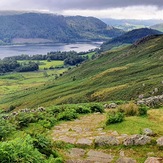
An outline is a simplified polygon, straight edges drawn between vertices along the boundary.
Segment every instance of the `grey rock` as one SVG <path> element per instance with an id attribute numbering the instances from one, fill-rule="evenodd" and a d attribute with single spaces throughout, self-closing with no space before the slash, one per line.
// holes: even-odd
<path id="1" fill-rule="evenodd" d="M 109 108 L 113 109 L 117 107 L 117 104 L 113 103 L 111 103 L 108 105 L 108 109 Z"/>
<path id="2" fill-rule="evenodd" d="M 151 129 L 147 128 L 143 129 L 143 134 L 147 136 L 154 136 L 155 134 Z"/>
<path id="3" fill-rule="evenodd" d="M 124 151 L 120 151 L 120 156 L 122 157 L 126 156 L 125 155 Z"/>
<path id="4" fill-rule="evenodd" d="M 162 163 L 163 159 L 161 158 L 152 157 L 148 157 L 146 161 L 143 163 Z"/>
<path id="5" fill-rule="evenodd" d="M 159 146 L 163 146 L 163 137 L 160 137 L 160 138 L 156 140 L 157 142 L 158 147 Z"/>
<path id="6" fill-rule="evenodd" d="M 114 136 L 100 136 L 102 137 L 97 137 L 95 140 L 95 145 L 98 146 L 110 146 L 119 145 L 120 143 L 118 139 Z"/>
<path id="7" fill-rule="evenodd" d="M 144 98 L 140 100 L 137 101 L 137 105 L 142 105 L 142 104 L 146 105 L 150 107 L 154 107 L 158 105 L 159 104 L 163 104 L 163 95 L 159 95 L 157 96 L 153 96 L 148 98 Z"/>
<path id="8" fill-rule="evenodd" d="M 112 161 L 114 157 L 112 155 L 108 154 L 107 154 L 103 152 L 92 150 L 90 150 L 87 154 L 88 158 L 86 159 L 93 162 L 102 163 L 107 163 L 112 162 Z"/>
<path id="9" fill-rule="evenodd" d="M 77 145 L 86 146 L 91 146 L 93 144 L 93 140 L 91 140 L 87 138 L 80 138 L 82 139 L 78 139 L 76 143 Z"/>
<path id="10" fill-rule="evenodd" d="M 145 135 L 132 135 L 132 136 L 127 138 L 124 140 L 124 144 L 125 146 L 140 145 L 145 145 L 151 142 L 151 138 Z"/>
<path id="11" fill-rule="evenodd" d="M 84 157 L 84 156 L 86 152 L 84 149 L 78 148 L 72 148 L 69 152 L 71 157 L 75 158 Z"/>
<path id="12" fill-rule="evenodd" d="M 135 160 L 131 158 L 125 157 L 121 157 L 115 162 L 118 163 L 136 163 L 136 160 Z"/>

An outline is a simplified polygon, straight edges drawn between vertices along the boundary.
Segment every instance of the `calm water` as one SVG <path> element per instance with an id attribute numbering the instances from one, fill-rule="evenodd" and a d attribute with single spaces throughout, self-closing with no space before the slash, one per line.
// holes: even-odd
<path id="1" fill-rule="evenodd" d="M 84 43 L 66 44 L 48 44 L 30 45 L 14 45 L 0 46 L 0 57 L 1 59 L 8 56 L 12 56 L 24 54 L 32 55 L 37 54 L 47 54 L 47 52 L 56 51 L 68 51 L 73 50 L 79 52 L 83 51 L 87 51 L 91 49 L 99 48 L 101 44 L 101 42 L 94 42 L 90 43 Z"/>

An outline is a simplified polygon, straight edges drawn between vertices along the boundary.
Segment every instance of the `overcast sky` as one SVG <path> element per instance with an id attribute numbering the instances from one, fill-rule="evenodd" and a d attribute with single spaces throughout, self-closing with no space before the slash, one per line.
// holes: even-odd
<path id="1" fill-rule="evenodd" d="M 94 16 L 99 18 L 103 18 L 130 19 L 163 19 L 163 0 L 0 0 L 0 9 L 3 10 L 34 10 L 41 11 L 50 12 L 67 15 L 77 15 L 90 16 Z"/>

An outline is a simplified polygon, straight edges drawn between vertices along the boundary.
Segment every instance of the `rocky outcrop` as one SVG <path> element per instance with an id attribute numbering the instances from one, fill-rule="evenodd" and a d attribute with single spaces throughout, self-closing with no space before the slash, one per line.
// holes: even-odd
<path id="1" fill-rule="evenodd" d="M 100 146 L 98 147 L 107 146 L 113 146 L 121 144 L 120 143 L 120 141 L 114 136 L 100 136 L 102 137 L 97 137 L 95 140 L 95 146 Z"/>
<path id="2" fill-rule="evenodd" d="M 150 143 L 151 142 L 151 138 L 145 135 L 133 135 L 129 137 L 124 140 L 124 144 L 125 146 L 140 145 L 145 145 Z"/>
<path id="3" fill-rule="evenodd" d="M 151 129 L 147 128 L 143 129 L 143 135 L 150 136 L 155 136 L 156 135 Z"/>
<path id="4" fill-rule="evenodd" d="M 113 109 L 117 108 L 117 104 L 115 103 L 112 103 L 108 104 L 104 104 L 104 108 L 109 109 L 107 108 L 112 109 Z"/>
<path id="5" fill-rule="evenodd" d="M 157 139 L 157 145 L 159 146 L 163 146 L 163 137 L 159 137 L 161 138 Z"/>
<path id="6" fill-rule="evenodd" d="M 153 107 L 163 104 L 163 95 L 159 95 L 157 96 L 153 96 L 148 98 L 144 98 L 140 100 L 137 101 L 137 105 L 146 105 L 150 107 Z"/>

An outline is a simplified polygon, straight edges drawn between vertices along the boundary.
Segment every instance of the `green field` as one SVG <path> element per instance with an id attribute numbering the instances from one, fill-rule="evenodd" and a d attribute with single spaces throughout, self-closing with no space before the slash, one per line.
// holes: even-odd
<path id="1" fill-rule="evenodd" d="M 56 77 L 57 76 L 58 76 L 68 70 L 66 69 L 68 68 L 57 68 L 52 70 L 48 69 L 52 66 L 54 67 L 59 66 L 57 67 L 63 66 L 63 61 L 53 61 L 49 62 L 45 61 L 41 61 L 41 65 L 39 67 L 39 71 L 35 72 L 26 72 L 16 73 L 18 72 L 8 73 L 0 76 L 0 97 L 3 98 L 5 94 L 6 95 L 13 94 L 19 92 L 23 92 L 32 89 L 32 88 L 36 89 L 41 86 L 45 85 L 47 82 L 49 83 L 54 81 Z M 18 62 L 25 63 L 30 61 L 20 61 Z M 39 61 L 34 61 L 37 62 Z M 47 70 L 44 70 L 45 69 Z"/>
<path id="2" fill-rule="evenodd" d="M 58 67 L 60 67 L 64 65 L 64 61 L 58 61 L 54 60 L 56 61 L 51 61 L 49 62 L 45 60 L 41 61 L 43 60 L 40 61 L 34 60 L 33 59 L 32 62 L 35 62 L 39 64 L 39 70 L 49 69 L 51 67 L 55 67 L 53 68 Z M 32 60 L 20 60 L 22 61 L 18 61 L 18 62 L 24 64 L 22 63 L 26 63 L 30 62 Z"/>

